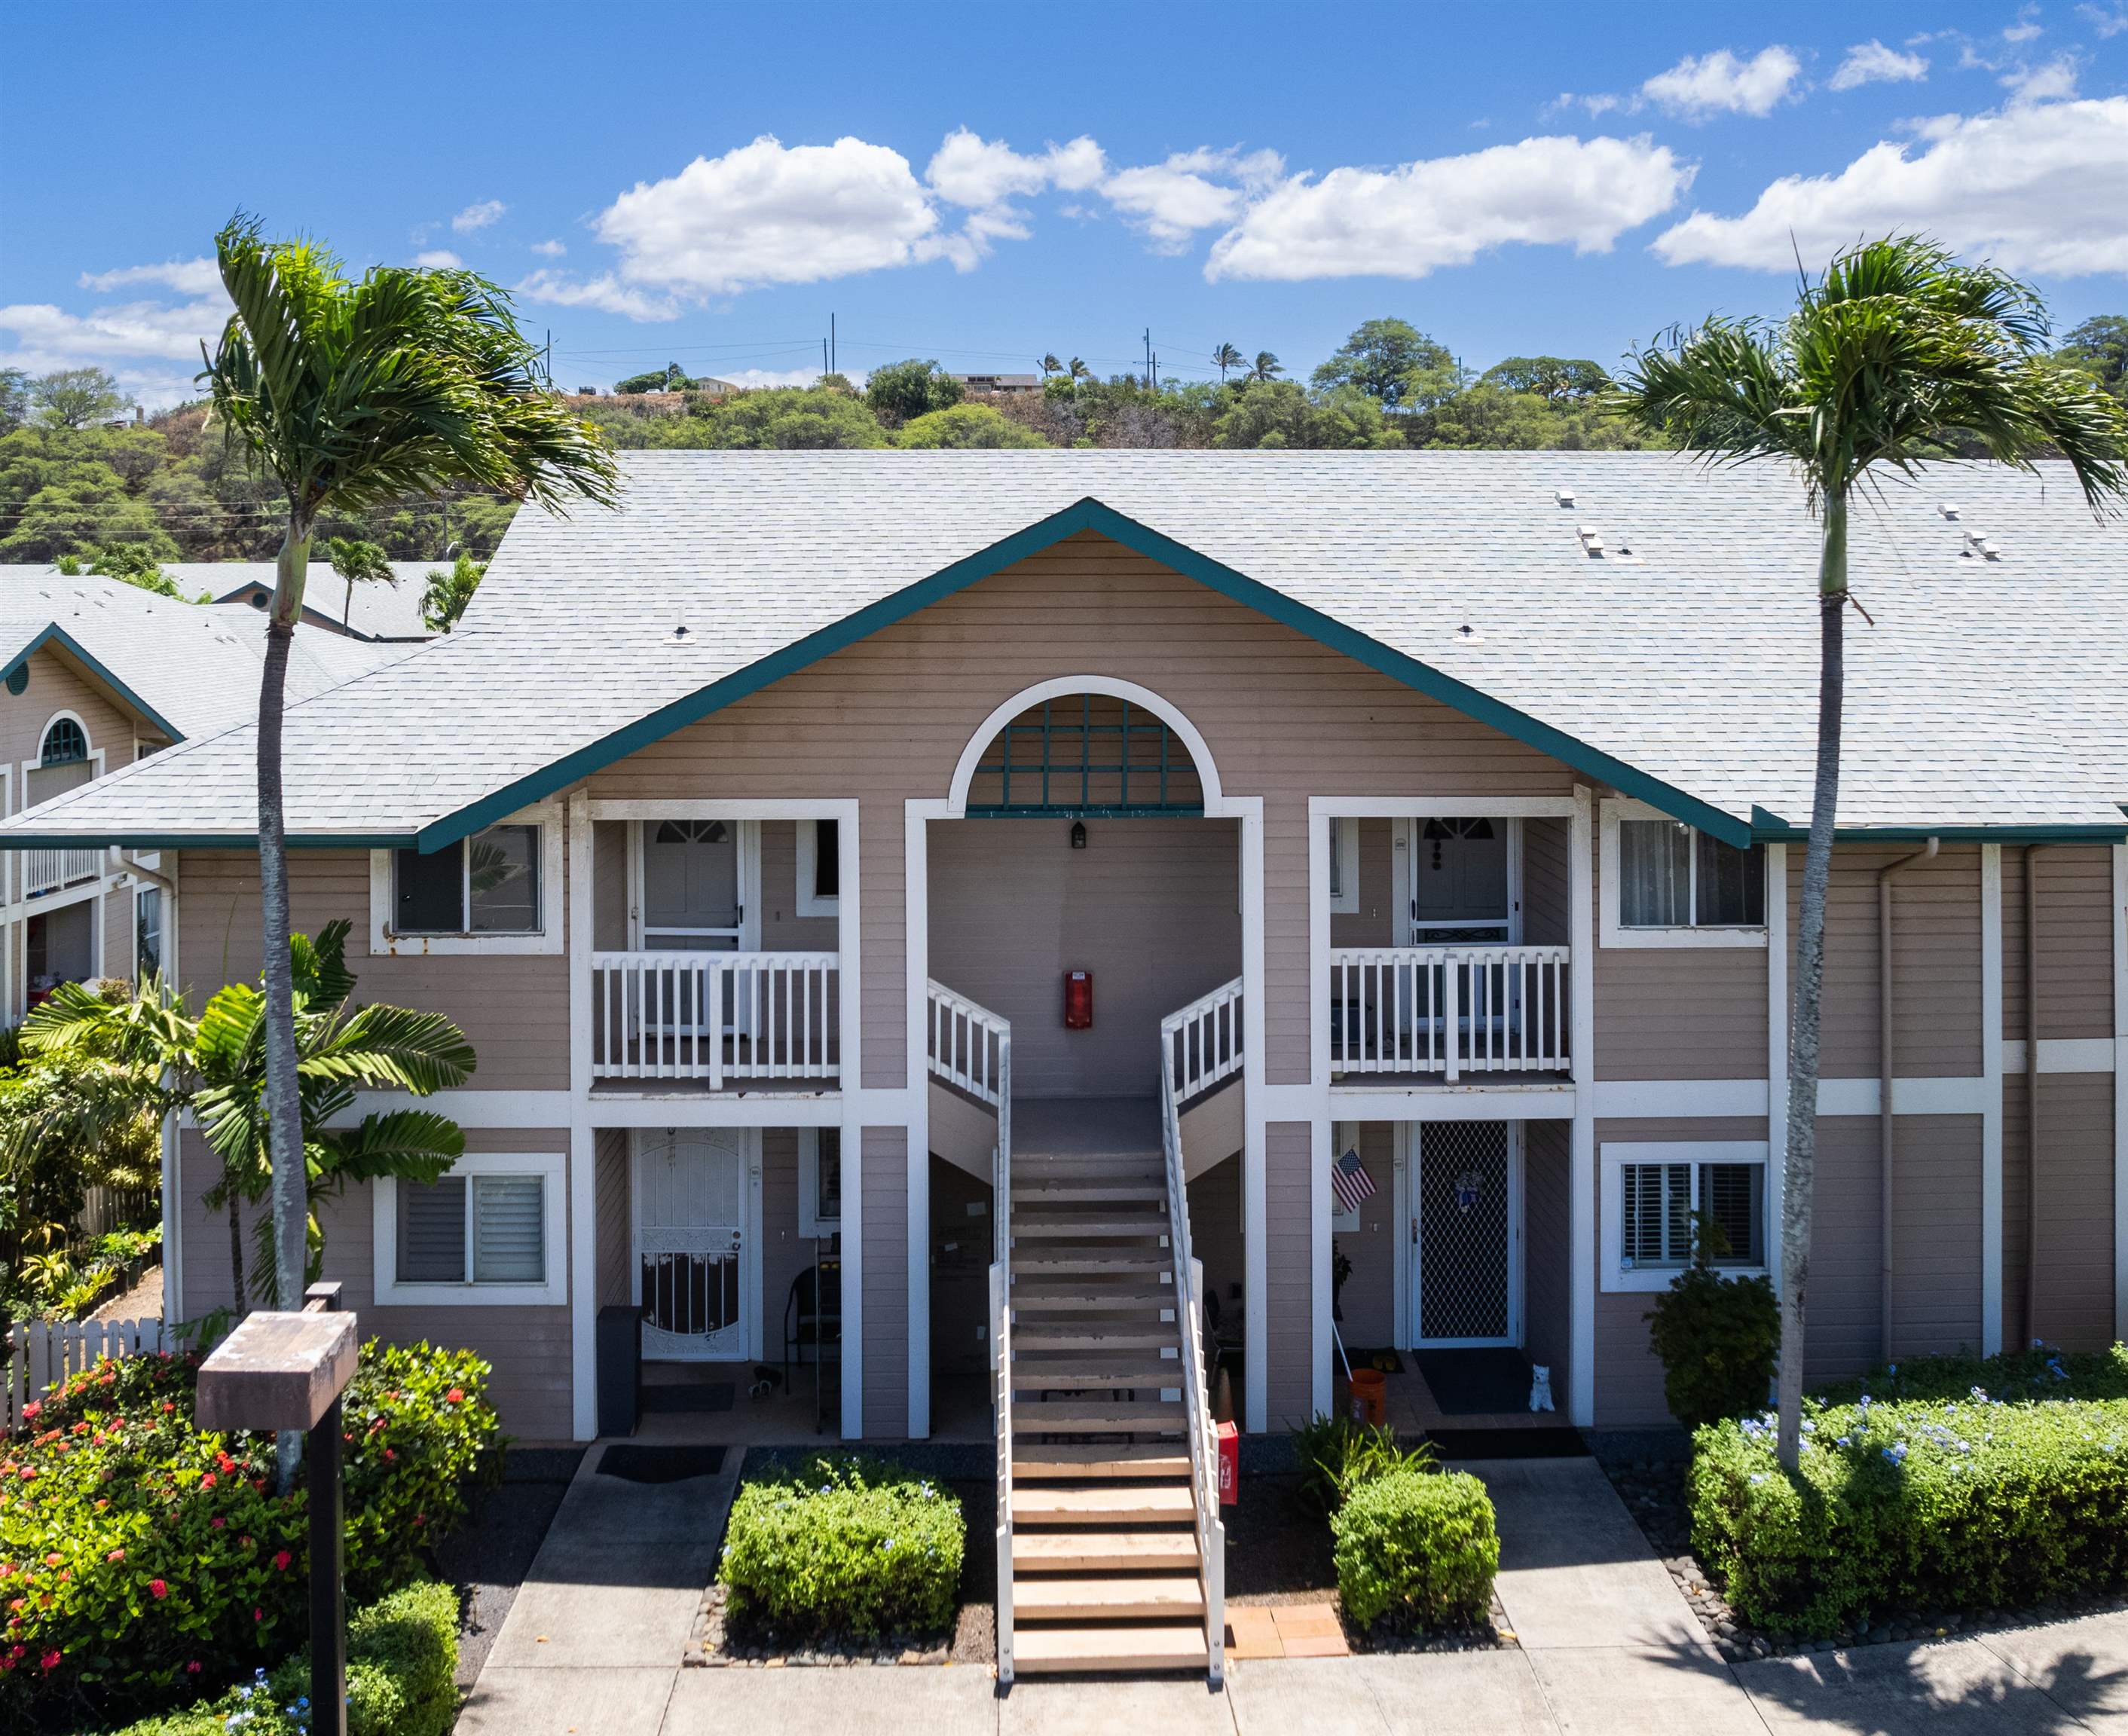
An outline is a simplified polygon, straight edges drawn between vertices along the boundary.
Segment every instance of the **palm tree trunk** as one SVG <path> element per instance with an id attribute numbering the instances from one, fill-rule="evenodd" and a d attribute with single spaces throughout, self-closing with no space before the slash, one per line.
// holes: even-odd
<path id="1" fill-rule="evenodd" d="M 235 1316 L 240 1319 L 247 1309 L 240 1202 L 232 1177 L 225 1171 L 225 1184 L 229 1189 L 227 1206 L 232 1264 L 232 1275 Z"/>
<path id="2" fill-rule="evenodd" d="M 1838 794 L 1844 681 L 1844 627 L 1847 596 L 1847 500 L 1836 491 L 1824 502 L 1820 589 L 1821 670 L 1816 776 L 1797 930 L 1794 994 L 1789 1037 L 1789 1095 L 1782 1210 L 1781 1336 L 1778 1382 L 1778 1451 L 1781 1463 L 1792 1472 L 1799 1467 L 1801 1407 L 1805 1348 L 1805 1311 L 1813 1219 L 1815 1145 L 1826 901 Z M 1785 887 L 1770 889 L 1769 896 L 1786 897 Z"/>
<path id="3" fill-rule="evenodd" d="M 290 911 L 283 804 L 282 746 L 286 671 L 306 574 L 310 525 L 293 511 L 279 557 L 276 590 L 268 626 L 260 693 L 257 745 L 258 831 L 262 894 L 266 1082 L 274 1236 L 276 1302 L 284 1312 L 301 1309 L 306 1274 L 307 1198 L 294 1022 Z M 300 1435 L 283 1432 L 277 1445 L 281 1489 L 285 1492 L 292 1482 L 300 1448 Z"/>

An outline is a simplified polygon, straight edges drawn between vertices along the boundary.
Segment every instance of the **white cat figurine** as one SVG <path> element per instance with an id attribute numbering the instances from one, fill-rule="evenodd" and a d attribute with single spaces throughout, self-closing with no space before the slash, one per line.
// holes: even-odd
<path id="1" fill-rule="evenodd" d="M 1532 1368 L 1532 1382 L 1528 1407 L 1532 1412 L 1551 1411 L 1555 1409 L 1548 1366 L 1537 1365 Z"/>

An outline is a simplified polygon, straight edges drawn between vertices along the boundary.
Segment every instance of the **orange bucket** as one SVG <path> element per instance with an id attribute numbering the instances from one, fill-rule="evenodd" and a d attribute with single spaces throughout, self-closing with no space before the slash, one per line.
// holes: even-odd
<path id="1" fill-rule="evenodd" d="M 1369 1368 L 1354 1368 L 1350 1377 L 1351 1416 L 1353 1421 L 1377 1428 L 1385 1425 L 1386 1419 L 1385 1389 L 1387 1378 L 1382 1370 Z"/>

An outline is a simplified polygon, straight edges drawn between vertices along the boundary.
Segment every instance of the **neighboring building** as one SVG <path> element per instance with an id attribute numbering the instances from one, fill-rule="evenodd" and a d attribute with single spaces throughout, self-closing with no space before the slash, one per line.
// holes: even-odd
<path id="1" fill-rule="evenodd" d="M 0 567 L 0 810 L 11 814 L 112 773 L 180 740 L 211 734 L 255 713 L 264 638 L 263 619 L 158 596 L 112 578 L 61 576 L 51 567 Z M 133 975 L 161 964 L 167 913 L 154 854 L 124 864 L 98 847 L 0 851 L 0 1022 L 14 1023 L 57 982 Z M 308 697 L 370 671 L 406 647 L 370 647 L 337 634 L 300 632 L 290 659 L 290 700 Z"/>
<path id="2" fill-rule="evenodd" d="M 1005 396 L 1039 395 L 1043 388 L 1043 377 L 1038 373 L 955 373 L 948 376 L 961 382 L 968 393 Z"/>
<path id="3" fill-rule="evenodd" d="M 843 1432 L 895 1438 L 987 1415 L 990 1348 L 1013 1337 L 1021 1476 L 1109 1450 L 1026 1445 L 1059 1434 L 1168 1439 L 1171 1469 L 1200 1312 L 1250 1430 L 1285 1429 L 1334 1404 L 1333 1249 L 1350 1259 L 1338 1330 L 1348 1346 L 1508 1347 L 1541 1364 L 1574 1423 L 1641 1427 L 1665 1418 L 1643 1313 L 1681 1264 L 1693 1210 L 1723 1226 L 1737 1270 L 1777 1265 L 1791 956 L 1815 744 L 1817 531 L 1777 467 L 1709 472 L 1665 454 L 1033 453 L 625 453 L 622 510 L 517 516 L 485 579 L 477 622 L 291 714 L 286 751 L 296 925 L 352 921 L 363 995 L 448 1013 L 478 1048 L 478 1075 L 438 1104 L 467 1127 L 469 1156 L 436 1188 L 355 1187 L 326 1204 L 327 1265 L 371 1330 L 474 1345 L 520 1437 L 590 1436 L 602 1305 L 642 1308 L 646 1355 L 683 1363 L 780 1361 L 786 1320 L 838 1269 Z M 2066 476 L 1950 465 L 1884 495 L 1855 538 L 1843 802 L 1831 900 L 1808 1377 L 1823 1380 L 1895 1353 L 2111 1342 L 2128 1317 L 2128 530 L 2089 519 Z M 0 831 L 36 849 L 154 846 L 178 886 L 178 976 L 199 993 L 259 967 L 251 731 L 242 728 L 59 797 Z M 225 1233 L 198 1202 L 215 1169 L 191 1135 L 170 1202 L 173 1309 L 196 1315 L 229 1299 Z M 992 1309 L 984 1274 L 1009 1207 L 1011 1311 Z M 1179 1200 L 1165 1183 L 1163 1053 L 1174 1067 Z M 1205 1307 L 1176 1306 L 1178 1245 L 1201 1260 Z M 995 1117 L 1000 1037 L 1009 1036 L 1011 1125 Z M 1004 1144 L 1022 1185 L 995 1197 L 992 1150 Z"/>
<path id="4" fill-rule="evenodd" d="M 428 573 L 449 566 L 449 561 L 392 561 L 395 581 L 357 582 L 350 593 L 346 582 L 326 563 L 312 562 L 305 582 L 302 621 L 336 634 L 374 642 L 420 641 L 434 636 L 421 616 Z M 164 562 L 160 569 L 188 599 L 207 593 L 215 605 L 249 607 L 263 614 L 269 606 L 278 579 L 275 562 Z"/>

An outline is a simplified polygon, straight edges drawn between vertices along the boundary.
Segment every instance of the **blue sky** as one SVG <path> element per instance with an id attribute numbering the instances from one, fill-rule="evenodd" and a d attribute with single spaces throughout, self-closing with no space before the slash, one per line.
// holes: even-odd
<path id="1" fill-rule="evenodd" d="M 1863 231 L 1915 226 L 2034 278 L 2064 325 L 2128 301 L 2128 0 L 2044 4 L 1103 5 L 544 4 L 18 3 L 0 18 L 0 366 L 108 365 L 151 405 L 185 396 L 197 345 L 226 311 L 204 256 L 233 208 L 329 242 L 353 264 L 454 258 L 515 290 L 528 326 L 552 330 L 558 384 L 600 383 L 676 358 L 693 372 L 752 382 L 814 373 L 832 312 L 846 372 L 914 353 L 960 369 L 1028 370 L 1044 349 L 1113 372 L 1134 365 L 1149 327 L 1165 373 L 1200 374 L 1223 340 L 1305 372 L 1364 317 L 1401 315 L 1480 367 L 1514 352 L 1616 357 L 1625 345 L 1708 310 L 1777 312 L 1791 293 L 1790 234 L 1812 261 Z"/>

